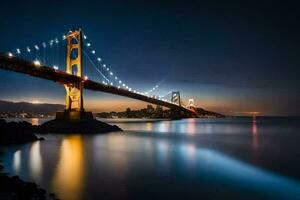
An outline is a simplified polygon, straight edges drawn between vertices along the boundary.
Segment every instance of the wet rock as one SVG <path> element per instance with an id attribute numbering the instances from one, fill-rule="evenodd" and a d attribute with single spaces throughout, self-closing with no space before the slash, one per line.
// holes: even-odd
<path id="1" fill-rule="evenodd" d="M 56 196 L 55 193 L 49 193 L 50 198 L 51 197 L 55 197 Z"/>
<path id="2" fill-rule="evenodd" d="M 42 200 L 46 199 L 46 191 L 38 187 L 39 186 L 34 183 L 22 181 L 18 176 L 14 176 L 10 177 L 6 174 L 0 173 L 0 186 L 1 184 L 0 191 L 1 197 L 6 197 L 3 199 L 29 199 Z"/>
<path id="3" fill-rule="evenodd" d="M 0 131 L 1 129 L 0 136 L 0 144 L 4 145 L 13 144 L 19 144 L 34 141 L 38 139 L 35 135 L 33 129 L 32 125 L 29 123 L 24 121 L 22 122 L 6 122 L 5 120 L 1 119 L 0 120 Z"/>

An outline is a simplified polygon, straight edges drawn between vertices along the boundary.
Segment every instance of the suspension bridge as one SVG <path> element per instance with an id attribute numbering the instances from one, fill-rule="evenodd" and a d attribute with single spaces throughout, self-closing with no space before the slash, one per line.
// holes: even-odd
<path id="1" fill-rule="evenodd" d="M 18 48 L 12 51 L 0 55 L 0 69 L 7 70 L 53 81 L 64 85 L 66 90 L 66 107 L 64 112 L 57 113 L 57 118 L 90 118 L 92 114 L 84 110 L 83 97 L 83 89 L 108 93 L 122 96 L 170 108 L 172 118 L 180 118 L 197 117 L 195 110 L 193 99 L 189 99 L 189 103 L 186 107 L 181 100 L 180 91 L 171 91 L 163 95 L 153 95 L 159 89 L 159 85 L 156 85 L 149 90 L 144 92 L 130 86 L 122 80 L 113 72 L 112 68 L 103 62 L 102 58 L 96 55 L 96 50 L 94 50 L 85 33 L 80 30 L 70 31 L 59 39 L 55 38 L 46 42 L 22 48 Z M 171 96 L 171 100 L 167 100 L 167 96 Z M 68 52 L 64 56 L 62 52 Z"/>

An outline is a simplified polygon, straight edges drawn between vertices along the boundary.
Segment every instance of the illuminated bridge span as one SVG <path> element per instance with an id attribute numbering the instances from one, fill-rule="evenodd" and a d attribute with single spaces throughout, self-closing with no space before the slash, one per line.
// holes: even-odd
<path id="1" fill-rule="evenodd" d="M 193 101 L 189 100 L 189 106 L 184 106 L 182 104 L 179 91 L 171 91 L 164 95 L 158 96 L 151 94 L 160 87 L 157 85 L 145 92 L 141 92 L 130 87 L 117 77 L 108 66 L 105 65 L 100 57 L 93 56 L 97 52 L 89 47 L 92 45 L 88 42 L 84 46 L 83 41 L 87 40 L 87 36 L 83 34 L 81 30 L 70 32 L 66 35 L 63 36 L 61 41 L 57 39 L 51 40 L 47 43 L 43 42 L 42 45 L 34 45 L 33 48 L 27 47 L 23 49 L 23 53 L 21 49 L 16 49 L 15 53 L 11 52 L 6 54 L 0 55 L 0 68 L 6 70 L 17 72 L 53 81 L 64 85 L 66 90 L 66 108 L 65 112 L 84 112 L 83 99 L 83 89 L 104 92 L 139 100 L 166 107 L 171 109 L 171 115 L 175 118 L 198 117 L 194 109 Z M 67 44 L 62 46 L 63 48 L 67 48 L 67 56 L 64 56 L 66 60 L 56 60 L 57 65 L 45 66 L 38 58 L 47 62 L 55 61 L 53 54 L 57 54 L 59 43 L 64 43 L 60 42 L 66 40 Z M 91 77 L 96 74 L 99 75 L 93 80 L 88 76 L 83 74 L 83 62 L 82 55 L 84 55 L 88 58 L 87 61 L 97 70 L 91 73 Z M 57 64 L 64 62 L 66 63 L 65 71 L 60 70 L 59 65 Z M 46 50 L 48 46 L 52 57 L 49 60 Z M 171 95 L 171 102 L 166 99 L 166 95 Z M 88 48 L 86 52 L 84 47 Z M 101 77 L 102 81 L 98 79 Z M 90 56 L 88 52 L 92 54 Z"/>

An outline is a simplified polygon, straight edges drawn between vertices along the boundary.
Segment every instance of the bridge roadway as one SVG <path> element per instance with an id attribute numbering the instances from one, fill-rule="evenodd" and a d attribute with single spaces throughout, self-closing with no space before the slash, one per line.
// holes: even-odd
<path id="1" fill-rule="evenodd" d="M 67 73 L 63 71 L 53 69 L 52 67 L 34 65 L 33 63 L 25 60 L 14 57 L 9 57 L 6 55 L 0 55 L 0 69 L 2 69 L 16 72 L 53 81 L 62 84 L 67 84 L 83 82 L 84 88 L 90 90 L 99 91 L 113 94 L 135 99 L 154 104 L 162 106 L 183 112 L 187 114 L 191 117 L 197 117 L 196 113 L 192 110 L 175 104 L 160 100 L 150 97 L 139 94 L 123 89 L 93 81 L 89 80 L 85 80 L 80 77 L 73 75 Z"/>

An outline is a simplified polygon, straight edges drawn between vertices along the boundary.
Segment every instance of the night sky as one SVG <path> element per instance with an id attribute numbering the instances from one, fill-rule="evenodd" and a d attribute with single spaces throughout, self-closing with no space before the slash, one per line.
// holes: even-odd
<path id="1" fill-rule="evenodd" d="M 114 70 L 120 78 L 136 88 L 143 91 L 148 90 L 160 82 L 160 87 L 155 94 L 163 94 L 171 89 L 180 90 L 185 102 L 191 97 L 195 99 L 196 106 L 226 114 L 241 115 L 258 112 L 262 115 L 300 115 L 300 13 L 298 4 L 285 1 L 264 1 L 246 3 L 228 2 L 219 3 L 212 1 L 208 3 L 195 3 L 196 1 L 132 1 L 54 1 L 12 0 L 1 2 L 0 11 L 0 52 L 8 52 L 20 47 L 24 47 L 65 34 L 68 30 L 80 27 L 85 31 L 97 52 Z M 64 87 L 48 81 L 0 70 L 0 99 L 16 101 L 36 101 L 52 103 L 64 103 Z M 96 111 L 122 110 L 128 107 L 137 108 L 145 105 L 144 103 L 122 97 L 85 91 L 85 104 L 87 108 Z"/>

